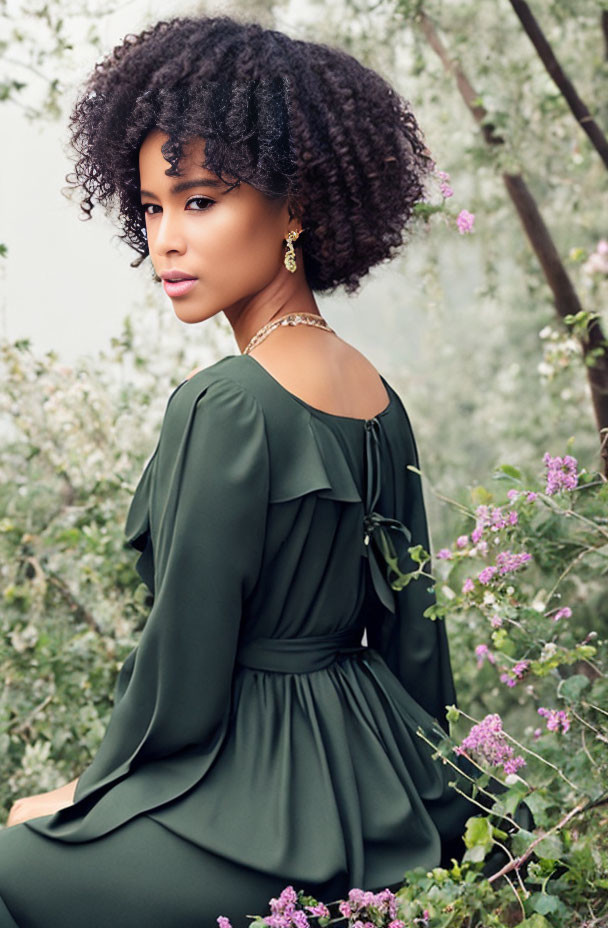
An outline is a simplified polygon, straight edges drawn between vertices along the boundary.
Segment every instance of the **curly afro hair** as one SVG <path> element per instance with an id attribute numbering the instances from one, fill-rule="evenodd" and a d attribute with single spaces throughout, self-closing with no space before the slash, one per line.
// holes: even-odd
<path id="1" fill-rule="evenodd" d="M 291 212 L 300 219 L 304 230 L 296 244 L 303 249 L 306 278 L 312 291 L 329 291 L 341 286 L 353 294 L 370 268 L 390 258 L 403 242 L 403 232 L 417 201 L 424 198 L 424 178 L 436 168 L 409 104 L 377 73 L 337 47 L 294 39 L 283 33 L 225 15 L 175 18 L 159 22 L 136 35 L 130 34 L 97 64 L 82 88 L 69 118 L 70 142 L 78 156 L 74 173 L 66 176 L 68 183 L 83 190 L 81 208 L 90 220 L 95 198 L 109 213 L 117 206 L 120 238 L 141 255 L 131 265 L 137 267 L 149 253 L 139 194 L 139 148 L 147 133 L 156 127 L 170 136 L 161 150 L 170 165 L 165 174 L 177 177 L 184 144 L 196 136 L 206 141 L 204 167 L 230 185 L 246 182 L 270 198 L 287 198 Z"/>

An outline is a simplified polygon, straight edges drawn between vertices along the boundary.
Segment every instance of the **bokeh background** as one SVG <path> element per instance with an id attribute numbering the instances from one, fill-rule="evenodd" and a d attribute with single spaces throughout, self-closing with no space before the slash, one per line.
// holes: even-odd
<path id="1" fill-rule="evenodd" d="M 53 788 L 78 774 L 104 734 L 116 672 L 144 624 L 150 603 L 133 570 L 133 553 L 124 549 L 122 527 L 131 492 L 154 445 L 167 396 L 192 368 L 239 350 L 223 317 L 190 327 L 175 318 L 171 302 L 153 278 L 149 260 L 130 268 L 136 254 L 117 238 L 117 227 L 96 207 L 91 222 L 83 222 L 78 202 L 61 192 L 74 161 L 66 140 L 69 113 L 80 83 L 113 46 L 160 18 L 220 12 L 250 18 L 298 37 L 341 46 L 381 73 L 410 101 L 438 167 L 449 177 L 450 196 L 438 193 L 414 223 L 399 257 L 371 272 L 356 295 L 317 295 L 320 310 L 339 334 L 366 354 L 403 397 L 418 441 L 433 551 L 437 552 L 473 526 L 476 503 L 504 500 L 504 467 L 517 468 L 523 487 L 543 480 L 543 455 L 575 455 L 580 470 L 605 475 L 601 428 L 608 427 L 608 363 L 606 359 L 608 260 L 606 183 L 608 111 L 608 11 L 596 0 L 537 0 L 532 4 L 467 0 L 358 0 L 213 3 L 50 1 L 39 7 L 9 0 L 0 4 L 0 193 L 1 479 L 0 494 L 0 663 L 6 688 L 0 703 L 0 802 L 8 809 L 16 796 Z M 529 599 L 542 604 L 561 569 L 568 575 L 562 598 L 576 607 L 571 643 L 606 631 L 606 497 L 594 509 L 598 535 L 592 561 L 560 537 L 529 583 Z M 460 612 L 448 621 L 460 701 L 475 715 L 500 710 L 522 736 L 538 724 L 529 688 L 506 689 L 489 663 L 476 665 L 473 648 L 481 640 L 475 618 Z M 531 12 L 572 84 L 557 86 L 532 38 Z M 457 219 L 464 209 L 475 217 L 471 231 L 460 231 Z"/>

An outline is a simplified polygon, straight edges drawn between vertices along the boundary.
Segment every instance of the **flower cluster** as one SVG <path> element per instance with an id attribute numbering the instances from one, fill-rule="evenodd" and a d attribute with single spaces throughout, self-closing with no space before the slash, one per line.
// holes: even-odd
<path id="1" fill-rule="evenodd" d="M 460 234 L 468 233 L 472 231 L 475 217 L 475 214 L 463 208 L 456 217 L 456 225 Z M 434 174 L 439 180 L 439 188 L 443 201 L 453 196 L 454 192 L 450 184 L 450 177 L 449 173 L 444 171 L 435 169 Z"/>
<path id="2" fill-rule="evenodd" d="M 378 925 L 386 925 L 386 918 L 391 919 L 388 923 L 388 928 L 406 928 L 405 923 L 397 918 L 397 898 L 388 888 L 376 894 L 353 887 L 348 894 L 348 899 L 340 902 L 339 907 L 341 914 L 349 919 L 349 925 L 353 928 L 374 928 Z"/>
<path id="3" fill-rule="evenodd" d="M 495 713 L 486 715 L 480 723 L 473 725 L 469 733 L 462 741 L 460 745 L 454 747 L 455 754 L 463 754 L 467 751 L 471 751 L 481 759 L 493 766 L 502 766 L 506 774 L 514 773 L 526 763 L 521 755 L 514 756 L 513 747 L 507 743 L 502 727 L 502 720 L 499 714 Z"/>
<path id="4" fill-rule="evenodd" d="M 563 710 L 548 709 L 543 707 L 541 707 L 537 710 L 539 715 L 546 717 L 546 726 L 549 731 L 558 731 L 561 723 L 562 732 L 567 732 L 570 726 L 570 721 L 567 713 Z"/>
<path id="5" fill-rule="evenodd" d="M 529 666 L 529 661 L 525 660 L 522 660 L 515 663 L 509 672 L 502 673 L 500 677 L 501 682 L 506 683 L 507 686 L 511 687 L 515 686 L 518 680 L 520 680 Z"/>
<path id="6" fill-rule="evenodd" d="M 570 455 L 552 457 L 547 451 L 542 458 L 547 468 L 547 482 L 545 491 L 547 495 L 552 495 L 561 490 L 570 490 L 576 488 L 578 483 L 577 466 L 577 459 Z"/>
<path id="7" fill-rule="evenodd" d="M 347 899 L 339 901 L 338 908 L 342 916 L 348 919 L 348 928 L 406 928 L 405 923 L 397 917 L 397 897 L 387 888 L 377 893 L 353 888 L 349 891 Z M 310 928 L 310 918 L 330 919 L 330 911 L 325 904 L 295 891 L 294 886 L 288 885 L 277 898 L 272 898 L 269 903 L 271 914 L 256 918 L 267 928 Z M 230 920 L 225 916 L 218 916 L 217 921 L 219 928 L 232 928 Z M 425 925 L 430 917 L 429 912 L 425 909 L 420 920 Z"/>

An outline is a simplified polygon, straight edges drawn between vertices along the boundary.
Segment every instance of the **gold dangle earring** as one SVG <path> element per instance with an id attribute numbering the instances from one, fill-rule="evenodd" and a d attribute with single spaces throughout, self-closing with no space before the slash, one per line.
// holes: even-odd
<path id="1" fill-rule="evenodd" d="M 295 252 L 293 242 L 296 241 L 300 233 L 299 231 L 290 231 L 288 234 L 286 239 L 287 243 L 287 250 L 284 257 L 284 263 L 286 268 L 292 273 L 296 271 L 296 267 Z"/>

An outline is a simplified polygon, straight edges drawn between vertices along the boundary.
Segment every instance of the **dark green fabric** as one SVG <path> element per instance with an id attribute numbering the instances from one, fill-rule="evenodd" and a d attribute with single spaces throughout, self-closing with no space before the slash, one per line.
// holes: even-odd
<path id="1" fill-rule="evenodd" d="M 343 877 L 345 885 L 375 888 L 396 882 L 410 866 L 434 867 L 477 809 L 448 786 L 454 770 L 436 760 L 415 729 L 446 729 L 445 705 L 456 703 L 445 624 L 422 617 L 435 596 L 425 578 L 393 592 L 383 552 L 397 550 L 403 571 L 416 567 L 407 554 L 409 543 L 430 548 L 420 475 L 406 467 L 420 464 L 411 425 L 398 394 L 384 381 L 391 401 L 374 420 L 355 419 L 318 411 L 286 390 L 251 356 L 226 356 L 178 386 L 169 398 L 158 443 L 138 485 L 126 521 L 127 540 L 140 552 L 136 567 L 155 598 L 137 647 L 127 656 L 117 679 L 113 712 L 98 752 L 79 779 L 72 807 L 24 823 L 34 833 L 65 843 L 85 843 L 112 834 L 142 814 L 208 854 L 293 884 L 313 886 Z M 0 832 L 0 894 L 3 839 Z"/>

